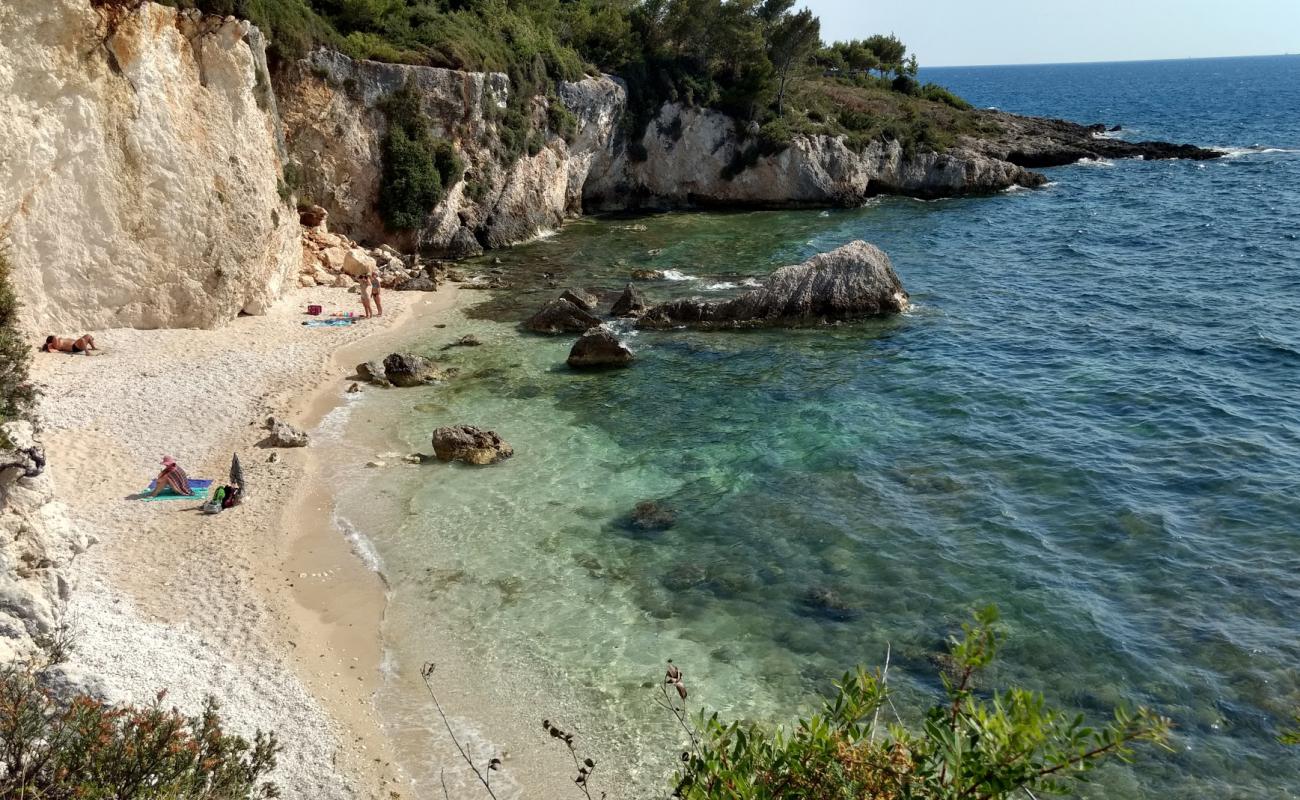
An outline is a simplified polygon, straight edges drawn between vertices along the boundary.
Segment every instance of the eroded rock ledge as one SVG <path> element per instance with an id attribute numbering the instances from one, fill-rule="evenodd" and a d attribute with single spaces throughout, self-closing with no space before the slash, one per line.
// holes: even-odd
<path id="1" fill-rule="evenodd" d="M 849 320 L 901 312 L 907 308 L 908 297 L 886 254 L 875 246 L 862 241 L 855 241 L 829 252 L 820 254 L 801 264 L 777 269 L 757 288 L 726 301 L 709 301 L 698 298 L 678 299 L 652 307 L 638 322 L 638 327 L 654 329 L 688 328 L 707 329 L 770 327 L 791 327 Z"/>

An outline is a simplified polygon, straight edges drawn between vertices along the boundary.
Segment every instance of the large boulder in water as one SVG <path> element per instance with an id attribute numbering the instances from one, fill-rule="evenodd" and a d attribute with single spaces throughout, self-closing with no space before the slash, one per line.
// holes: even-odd
<path id="1" fill-rule="evenodd" d="M 513 448 L 494 432 L 467 425 L 438 428 L 432 435 L 432 443 L 437 459 L 446 462 L 458 460 L 475 465 L 486 465 L 495 463 L 513 456 Z"/>
<path id="2" fill-rule="evenodd" d="M 771 274 L 760 287 L 726 301 L 719 302 L 693 298 L 675 300 L 652 307 L 637 324 L 641 328 L 668 329 L 681 326 L 704 329 L 795 326 L 901 312 L 908 306 L 908 297 L 886 254 L 875 246 L 862 241 L 856 241 L 832 251 L 818 255 L 800 265 L 784 267 Z"/>
<path id="3" fill-rule="evenodd" d="M 650 306 L 644 296 L 633 284 L 628 283 L 611 308 L 611 315 L 618 317 L 634 317 L 641 316 Z"/>
<path id="4" fill-rule="evenodd" d="M 621 342 L 616 335 L 602 327 L 585 333 L 573 346 L 567 360 L 569 366 L 575 368 L 589 368 L 620 367 L 629 365 L 634 359 L 632 351 Z"/>
<path id="5" fill-rule="evenodd" d="M 524 327 L 529 331 L 546 334 L 573 333 L 581 333 L 601 325 L 601 320 L 589 311 L 567 299 L 559 298 L 550 302 L 525 322 Z"/>
<path id="6" fill-rule="evenodd" d="M 429 384 L 445 377 L 435 363 L 422 356 L 408 353 L 393 353 L 384 359 L 383 368 L 385 379 L 396 387 L 407 388 Z"/>
<path id="7" fill-rule="evenodd" d="M 584 289 L 576 288 L 570 288 L 563 291 L 560 296 L 561 299 L 567 300 L 582 309 L 589 312 L 594 312 L 600 299 L 593 293 Z"/>

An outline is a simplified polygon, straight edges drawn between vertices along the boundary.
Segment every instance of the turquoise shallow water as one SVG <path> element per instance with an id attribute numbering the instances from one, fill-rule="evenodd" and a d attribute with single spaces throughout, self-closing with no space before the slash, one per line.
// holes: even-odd
<path id="1" fill-rule="evenodd" d="M 340 512 L 374 543 L 394 591 L 387 630 L 399 669 L 409 670 L 450 634 L 463 661 L 538 718 L 556 709 L 608 749 L 640 797 L 661 786 L 675 743 L 643 685 L 669 656 L 685 667 L 698 700 L 736 715 L 789 720 L 853 662 L 879 663 L 890 647 L 900 708 L 936 693 L 934 654 L 975 604 L 997 602 L 1013 637 L 992 681 L 1023 683 L 1092 716 L 1120 702 L 1151 704 L 1178 723 L 1174 752 L 1105 770 L 1083 797 L 1298 797 L 1300 757 L 1274 743 L 1278 725 L 1300 704 L 1300 321 L 1300 121 L 1277 110 L 1300 108 L 1300 58 L 939 71 L 933 75 L 982 105 L 1125 124 L 1139 135 L 1234 147 L 1221 162 L 1091 164 L 1052 170 L 1048 189 L 934 203 L 889 199 L 850 211 L 672 215 L 582 221 L 554 237 L 497 256 L 516 289 L 485 298 L 444 330 L 430 330 L 414 346 L 431 351 L 473 330 L 487 345 L 438 353 L 463 372 L 445 387 L 366 394 L 341 428 L 344 442 L 425 451 L 433 427 L 466 421 L 500 431 L 519 455 L 491 469 L 425 467 L 365 472 L 339 459 Z M 677 270 L 686 279 L 646 285 L 655 299 L 688 292 L 728 296 L 750 278 L 859 237 L 889 251 L 917 307 L 904 317 L 814 330 L 736 333 L 628 333 L 640 361 L 620 373 L 574 374 L 562 365 L 571 340 L 521 336 L 514 324 L 567 284 L 619 287 L 638 266 Z M 675 527 L 658 535 L 632 532 L 621 522 L 642 499 L 661 499 L 678 513 Z"/>

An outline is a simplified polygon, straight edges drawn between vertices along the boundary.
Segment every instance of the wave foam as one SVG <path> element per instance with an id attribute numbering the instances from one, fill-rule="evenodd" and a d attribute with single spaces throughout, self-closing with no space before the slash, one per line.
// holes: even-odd
<path id="1" fill-rule="evenodd" d="M 663 279 L 671 281 L 691 281 L 698 280 L 698 277 L 687 274 L 675 269 L 663 270 Z"/>
<path id="2" fill-rule="evenodd" d="M 1083 158 L 1076 162 L 1076 164 L 1082 166 L 1105 168 L 1111 168 L 1115 166 L 1114 161 L 1102 158 L 1097 159 L 1087 158 Z"/>
<path id="3" fill-rule="evenodd" d="M 373 543 L 348 520 L 335 510 L 332 516 L 332 522 L 350 544 L 353 551 L 369 569 L 382 576 L 382 560 Z"/>
<path id="4" fill-rule="evenodd" d="M 1211 148 L 1225 152 L 1224 158 L 1238 158 L 1249 155 L 1295 154 L 1300 152 L 1300 148 L 1285 148 L 1256 145 L 1248 147 L 1219 147 Z"/>

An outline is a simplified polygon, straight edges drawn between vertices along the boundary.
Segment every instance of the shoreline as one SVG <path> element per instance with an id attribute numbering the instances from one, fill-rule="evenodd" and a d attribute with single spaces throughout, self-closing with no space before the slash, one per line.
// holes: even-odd
<path id="1" fill-rule="evenodd" d="M 366 321 L 339 330 L 300 327 L 302 305 L 320 301 L 328 311 L 356 306 L 356 296 L 340 289 L 292 289 L 265 316 L 239 318 L 216 330 L 94 331 L 105 352 L 97 357 L 45 356 L 33 363 L 32 378 L 45 388 L 39 406 L 56 494 L 71 523 L 98 542 L 72 563 L 67 612 L 75 643 L 68 671 L 92 691 L 115 702 L 146 703 L 165 688 L 169 702 L 192 714 L 209 693 L 221 700 L 228 729 L 249 736 L 257 729 L 276 731 L 285 747 L 273 776 L 286 797 L 388 797 L 400 779 L 375 710 L 382 654 L 379 632 L 386 597 L 381 578 L 363 564 L 321 510 L 330 504 L 318 480 L 312 448 L 267 451 L 256 447 L 266 414 L 312 425 L 341 402 L 340 383 L 352 368 L 456 304 L 457 287 L 445 286 L 434 294 L 390 293 L 383 328 Z M 129 499 L 154 474 L 160 453 L 173 453 L 194 477 L 224 478 L 231 452 L 239 452 L 250 490 L 245 504 L 212 518 L 199 515 L 191 501 L 143 503 Z M 316 572 L 332 580 L 298 579 Z"/>

